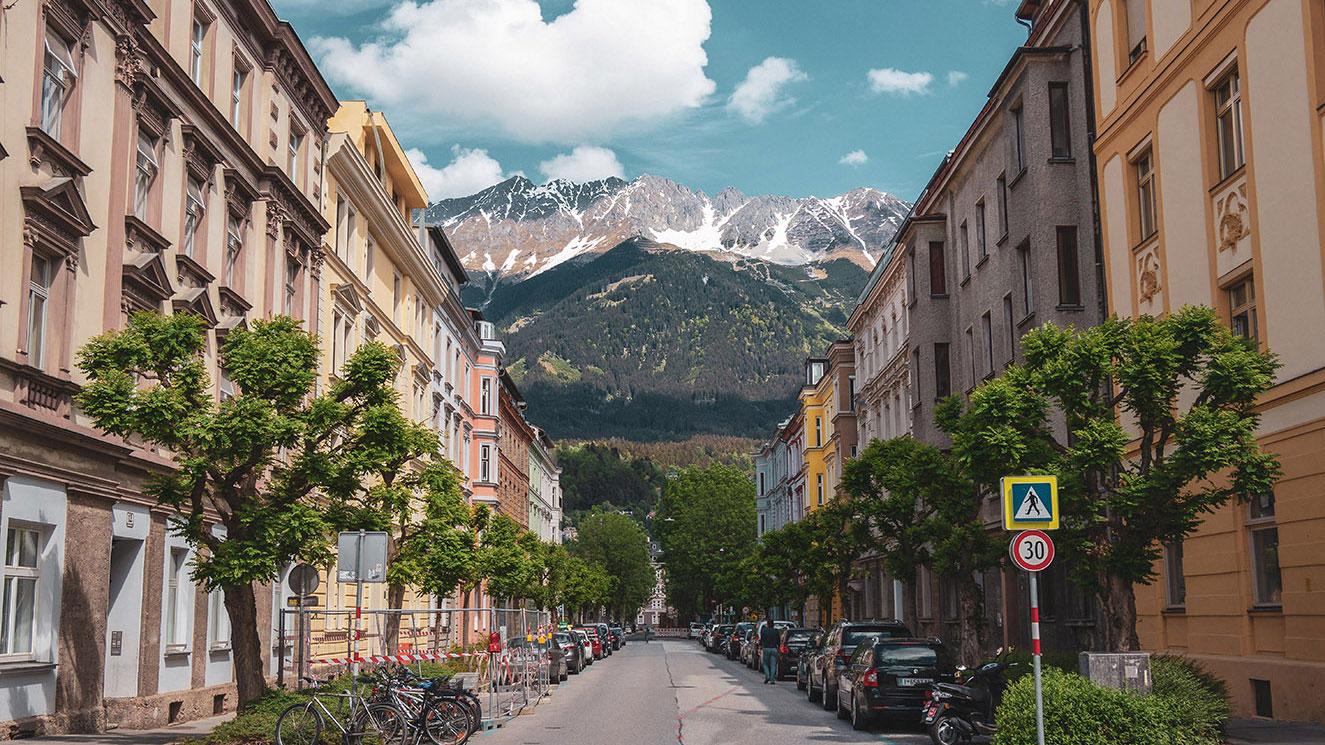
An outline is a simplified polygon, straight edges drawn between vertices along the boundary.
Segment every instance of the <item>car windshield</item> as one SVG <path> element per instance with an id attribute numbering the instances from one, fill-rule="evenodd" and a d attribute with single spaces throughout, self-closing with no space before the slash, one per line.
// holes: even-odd
<path id="1" fill-rule="evenodd" d="M 806 630 L 804 631 L 793 630 L 786 633 L 786 642 L 807 642 L 813 634 L 814 632 Z"/>
<path id="2" fill-rule="evenodd" d="M 855 627 L 843 629 L 842 643 L 843 647 L 853 647 L 872 639 L 883 637 L 896 636 L 894 629 L 887 627 Z"/>
<path id="3" fill-rule="evenodd" d="M 753 624 L 748 622 L 743 622 L 736 625 L 737 633 L 743 633 L 749 629 L 753 628 Z"/>
<path id="4" fill-rule="evenodd" d="M 880 644 L 875 646 L 875 665 L 881 667 L 934 667 L 939 665 L 940 652 L 936 647 L 919 644 L 896 645 L 888 644 Z"/>

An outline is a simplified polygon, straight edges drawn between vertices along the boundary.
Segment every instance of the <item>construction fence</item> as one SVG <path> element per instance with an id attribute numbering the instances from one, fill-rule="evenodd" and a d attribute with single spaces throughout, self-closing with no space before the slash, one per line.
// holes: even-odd
<path id="1" fill-rule="evenodd" d="M 550 684 L 549 655 L 554 627 L 549 613 L 524 609 L 480 608 L 456 609 L 327 609 L 315 608 L 281 608 L 278 624 L 277 679 L 279 684 L 301 688 L 309 677 L 319 678 L 346 672 L 357 662 L 361 669 L 390 664 L 406 664 L 421 669 L 424 663 L 444 663 L 464 687 L 478 695 L 483 705 L 486 724 L 519 714 L 547 694 Z"/>

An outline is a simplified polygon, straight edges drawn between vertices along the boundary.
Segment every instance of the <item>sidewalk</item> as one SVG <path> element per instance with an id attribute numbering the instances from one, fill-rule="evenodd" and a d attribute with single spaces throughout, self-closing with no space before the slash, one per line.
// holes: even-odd
<path id="1" fill-rule="evenodd" d="M 1231 745 L 1318 745 L 1325 744 L 1325 726 L 1317 724 L 1258 719 L 1234 719 L 1229 722 L 1226 733 L 1226 740 Z"/>
<path id="2" fill-rule="evenodd" d="M 165 728 L 149 730 L 140 730 L 118 729 L 102 734 L 64 735 L 49 736 L 27 739 L 23 742 L 36 744 L 57 743 L 77 743 L 81 745 L 170 745 L 182 739 L 198 737 L 208 734 L 219 725 L 233 718 L 234 713 L 188 722 Z"/>

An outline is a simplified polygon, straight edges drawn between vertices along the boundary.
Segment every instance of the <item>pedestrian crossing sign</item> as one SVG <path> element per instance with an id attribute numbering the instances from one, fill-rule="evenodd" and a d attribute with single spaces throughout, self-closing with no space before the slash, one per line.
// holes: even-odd
<path id="1" fill-rule="evenodd" d="M 1003 500 L 1003 525 L 1006 530 L 1023 530 L 1030 529 L 1051 530 L 1059 527 L 1058 492 L 1056 476 L 1008 476 L 1001 479 L 1001 488 Z"/>

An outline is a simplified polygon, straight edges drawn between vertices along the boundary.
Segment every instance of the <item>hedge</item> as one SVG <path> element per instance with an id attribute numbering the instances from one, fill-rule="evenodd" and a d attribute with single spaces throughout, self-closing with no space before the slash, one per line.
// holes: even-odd
<path id="1" fill-rule="evenodd" d="M 1101 743 L 1126 743 L 1130 745 L 1219 745 L 1223 723 L 1227 720 L 1227 704 L 1188 662 L 1157 658 L 1151 663 L 1156 689 L 1150 696 L 1097 686 L 1081 676 L 1052 668 L 1045 669 L 1043 675 L 1045 711 L 1046 745 L 1097 745 Z M 1036 742 L 1033 679 L 1027 675 L 1010 685 L 997 712 L 998 731 L 994 739 L 994 745 L 1031 745 Z"/>

